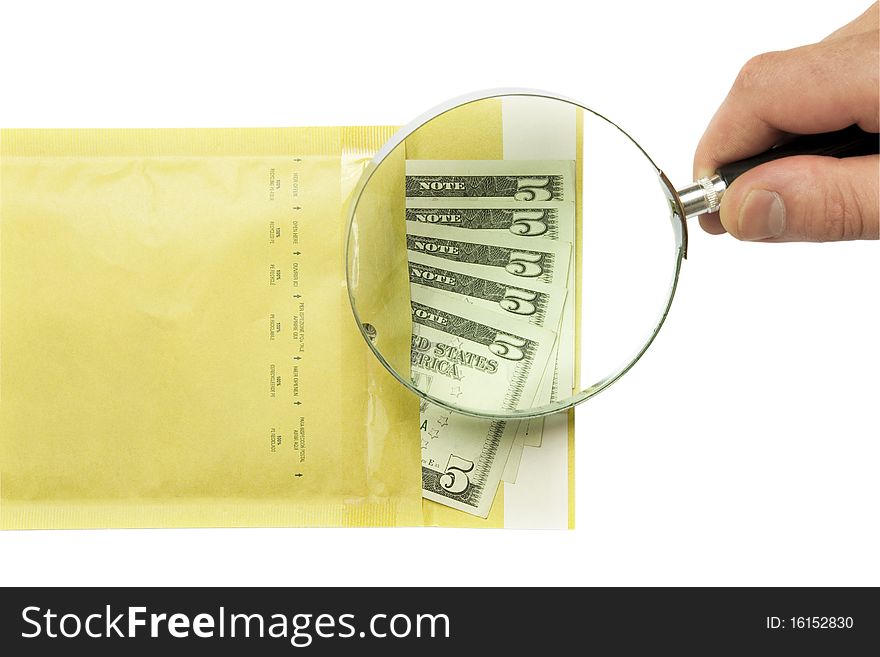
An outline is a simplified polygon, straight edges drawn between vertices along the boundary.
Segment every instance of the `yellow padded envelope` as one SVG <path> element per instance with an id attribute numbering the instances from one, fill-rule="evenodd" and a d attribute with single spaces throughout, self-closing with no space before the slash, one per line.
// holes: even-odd
<path id="1" fill-rule="evenodd" d="M 418 399 L 392 378 L 367 349 L 351 315 L 345 284 L 344 250 L 347 201 L 368 161 L 395 131 L 389 127 L 334 128 L 135 130 L 0 130 L 0 528 L 272 526 L 504 526 L 503 485 L 486 520 L 421 500 Z M 400 286 L 401 293 L 359 296 L 363 317 L 401 317 L 403 323 L 377 337 L 381 349 L 409 349 L 408 281 L 403 223 L 388 232 L 387 217 L 378 216 L 388 240 L 363 242 L 360 258 L 389 268 L 383 284 Z M 483 114 L 456 127 L 462 143 L 444 141 L 448 158 L 498 158 L 501 152 L 500 105 L 485 102 L 473 107 Z M 403 214 L 403 151 L 399 152 L 400 176 L 388 175 Z M 406 157 L 419 157 L 419 140 L 407 141 Z M 382 299 L 399 307 L 367 308 L 369 299 Z M 573 470 L 569 470 L 569 514 L 573 522 Z M 569 468 L 573 467 L 573 427 L 569 426 Z"/>
<path id="2" fill-rule="evenodd" d="M 422 523 L 417 399 L 396 382 L 364 346 L 349 309 L 344 277 L 344 200 L 369 158 L 393 133 L 392 127 L 195 130 L 7 130 L 0 132 L 0 527 L 13 528 L 228 526 L 414 525 Z"/>

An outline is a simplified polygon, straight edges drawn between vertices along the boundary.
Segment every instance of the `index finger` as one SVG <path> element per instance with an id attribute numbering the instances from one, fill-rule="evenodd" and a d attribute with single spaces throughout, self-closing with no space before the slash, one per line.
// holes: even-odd
<path id="1" fill-rule="evenodd" d="M 766 53 L 749 60 L 740 73 L 731 90 L 711 121 L 696 150 L 694 161 L 694 176 L 699 177 L 711 175 L 723 164 L 735 161 L 770 148 L 786 133 L 809 134 L 838 130 L 856 123 L 866 131 L 877 132 L 879 126 L 877 93 L 878 85 L 878 45 L 875 32 L 867 32 L 781 52 Z"/>

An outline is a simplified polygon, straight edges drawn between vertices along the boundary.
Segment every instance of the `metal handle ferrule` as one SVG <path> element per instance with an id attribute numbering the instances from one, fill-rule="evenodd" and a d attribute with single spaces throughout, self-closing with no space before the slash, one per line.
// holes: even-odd
<path id="1" fill-rule="evenodd" d="M 699 215 L 719 211 L 721 199 L 727 187 L 720 175 L 715 174 L 707 178 L 702 178 L 688 186 L 677 191 L 685 217 L 689 218 Z"/>

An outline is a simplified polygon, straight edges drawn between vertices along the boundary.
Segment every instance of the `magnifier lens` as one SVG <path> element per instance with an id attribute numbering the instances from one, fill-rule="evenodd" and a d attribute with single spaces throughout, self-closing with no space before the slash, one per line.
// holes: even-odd
<path id="1" fill-rule="evenodd" d="M 347 257 L 349 293 L 355 316 L 370 347 L 398 380 L 429 401 L 466 414 L 497 418 L 529 417 L 567 408 L 601 390 L 630 368 L 654 337 L 669 307 L 682 253 L 681 221 L 670 213 L 670 203 L 655 165 L 632 139 L 603 117 L 570 101 L 540 95 L 508 94 L 462 102 L 404 130 L 376 159 L 353 197 Z"/>

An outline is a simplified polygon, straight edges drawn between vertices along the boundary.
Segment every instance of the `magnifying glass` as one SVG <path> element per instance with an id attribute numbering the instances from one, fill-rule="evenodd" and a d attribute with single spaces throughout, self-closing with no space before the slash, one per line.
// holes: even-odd
<path id="1" fill-rule="evenodd" d="M 350 203 L 346 257 L 348 292 L 354 316 L 367 344 L 392 375 L 425 401 L 462 414 L 491 419 L 525 419 L 568 409 L 605 389 L 633 367 L 654 340 L 670 308 L 687 245 L 686 218 L 718 210 L 723 193 L 738 175 L 764 162 L 800 153 L 842 157 L 878 153 L 878 138 L 853 126 L 839 132 L 799 137 L 756 156 L 721 168 L 716 174 L 677 189 L 637 142 L 610 120 L 572 100 L 539 91 L 507 90 L 460 98 L 432 110 L 398 132 L 375 157 L 361 177 Z"/>

